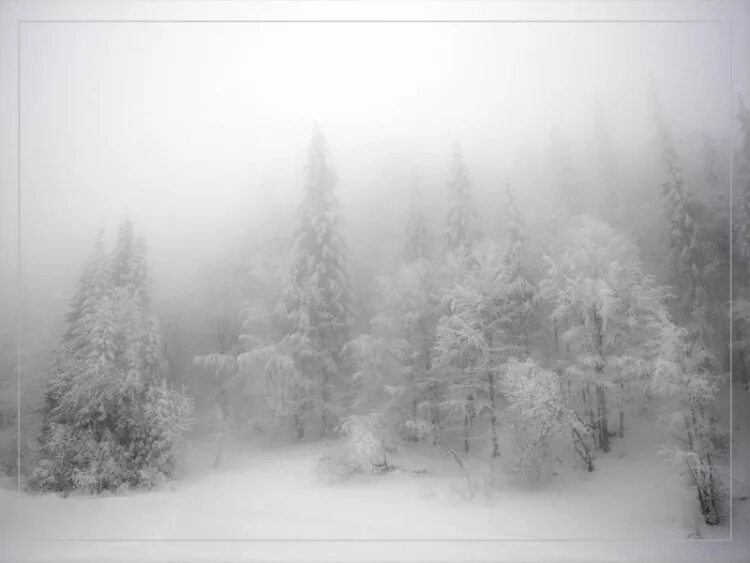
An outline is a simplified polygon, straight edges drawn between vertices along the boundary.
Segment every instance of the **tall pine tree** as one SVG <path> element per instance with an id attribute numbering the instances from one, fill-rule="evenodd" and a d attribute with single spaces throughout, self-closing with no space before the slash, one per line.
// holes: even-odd
<path id="1" fill-rule="evenodd" d="M 416 192 L 413 192 L 411 197 L 406 227 L 406 241 L 404 249 L 404 261 L 408 264 L 419 260 L 428 258 L 430 251 L 430 243 L 428 230 L 425 217 L 420 206 L 420 203 Z"/>
<path id="2" fill-rule="evenodd" d="M 462 257 L 467 257 L 480 235 L 476 226 L 477 216 L 470 182 L 460 146 L 456 144 L 454 150 L 451 177 L 449 185 L 449 206 L 446 223 L 446 233 L 447 251 Z"/>
<path id="3" fill-rule="evenodd" d="M 736 191 L 735 202 L 739 204 L 732 207 L 732 235 L 735 242 L 733 259 L 735 265 L 732 282 L 735 288 L 733 314 L 735 318 L 733 339 L 737 361 L 733 364 L 739 368 L 739 380 L 746 389 L 750 389 L 750 381 L 748 374 L 750 359 L 750 110 L 740 98 L 737 115 L 740 132 L 740 140 L 736 156 Z"/>
<path id="4" fill-rule="evenodd" d="M 305 174 L 304 198 L 300 210 L 300 222 L 294 236 L 290 268 L 277 312 L 280 316 L 285 327 L 285 344 L 290 347 L 302 379 L 295 392 L 299 407 L 295 419 L 298 437 L 304 436 L 305 412 L 312 410 L 321 417 L 321 431 L 324 435 L 334 425 L 337 415 L 334 395 L 342 380 L 340 350 L 346 340 L 352 319 L 345 243 L 339 229 L 338 202 L 334 193 L 337 177 L 331 165 L 324 137 L 316 123 L 313 131 Z"/>
<path id="5" fill-rule="evenodd" d="M 40 436 L 41 456 L 31 481 L 42 490 L 65 490 L 83 488 L 91 491 L 116 490 L 129 486 L 148 485 L 172 475 L 176 461 L 174 445 L 188 424 L 191 408 L 191 402 L 178 391 L 166 388 L 165 367 L 157 322 L 148 305 L 144 243 L 135 238 L 130 220 L 124 220 L 121 226 L 116 250 L 110 262 L 100 235 L 91 259 L 82 276 L 67 319 L 68 325 L 58 351 L 53 373 L 45 395 L 42 432 Z"/>
<path id="6" fill-rule="evenodd" d="M 678 293 L 678 306 L 679 320 L 688 326 L 693 337 L 705 343 L 709 342 L 710 327 L 708 321 L 710 304 L 706 284 L 706 267 L 709 260 L 705 252 L 698 221 L 696 216 L 697 206 L 686 181 L 681 160 L 678 155 L 670 127 L 661 107 L 658 97 L 654 96 L 655 112 L 654 116 L 665 176 L 661 186 L 669 232 L 669 259 L 671 263 L 671 280 Z"/>

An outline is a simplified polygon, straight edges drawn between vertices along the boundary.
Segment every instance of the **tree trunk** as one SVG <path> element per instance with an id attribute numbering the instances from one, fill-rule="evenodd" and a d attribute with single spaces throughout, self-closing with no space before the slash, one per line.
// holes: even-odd
<path id="1" fill-rule="evenodd" d="M 321 389 L 320 393 L 321 403 L 321 423 L 320 436 L 325 437 L 327 433 L 328 420 L 327 411 L 329 399 L 328 388 L 328 374 L 324 367 L 321 382 Z"/>
<path id="2" fill-rule="evenodd" d="M 465 453 L 468 453 L 470 448 L 469 443 L 469 416 L 467 411 L 464 418 L 464 447 Z"/>
<path id="3" fill-rule="evenodd" d="M 749 382 L 748 384 L 747 366 L 745 358 L 744 349 L 742 345 L 742 330 L 738 321 L 733 324 L 734 330 L 734 346 L 736 346 L 737 352 L 737 365 L 739 365 L 740 377 L 740 381 L 743 388 L 748 389 Z"/>
<path id="4" fill-rule="evenodd" d="M 624 439 L 624 382 L 620 381 L 619 385 L 620 391 L 618 398 L 619 422 L 619 437 Z"/>
<path id="5" fill-rule="evenodd" d="M 470 393 L 467 398 L 467 402 L 465 407 L 464 428 L 464 443 L 465 453 L 468 453 L 470 448 L 469 439 L 469 434 L 470 428 L 473 418 L 472 414 L 473 412 L 473 403 L 474 399 L 472 393 Z"/>
<path id="6" fill-rule="evenodd" d="M 609 452 L 610 448 L 609 441 L 609 436 L 607 420 L 607 412 L 605 388 L 600 384 L 596 384 L 597 398 L 598 423 L 599 435 L 599 445 L 603 452 Z"/>
<path id="7" fill-rule="evenodd" d="M 583 391 L 584 397 L 584 404 L 587 411 L 589 420 L 589 425 L 592 431 L 597 428 L 592 402 L 593 402 L 591 390 L 589 381 L 587 382 Z M 599 437 L 597 432 L 593 432 L 594 440 L 594 446 L 598 448 L 599 446 Z"/>
<path id="8" fill-rule="evenodd" d="M 433 433 L 432 442 L 433 446 L 438 446 L 438 436 L 440 423 L 439 412 L 439 408 L 436 402 L 434 404 L 433 402 L 432 419 Z"/>
<path id="9" fill-rule="evenodd" d="M 490 404 L 491 411 L 490 416 L 490 426 L 492 446 L 492 458 L 499 457 L 499 447 L 497 433 L 497 423 L 494 388 L 494 374 L 490 371 L 488 374 L 489 382 Z"/>
<path id="10" fill-rule="evenodd" d="M 553 321 L 553 325 L 554 339 L 556 356 L 559 358 L 560 354 L 559 340 L 558 335 L 557 325 L 557 321 Z"/>
<path id="11" fill-rule="evenodd" d="M 304 422 L 299 412 L 294 413 L 294 425 L 297 432 L 297 439 L 300 440 L 304 437 Z"/>
<path id="12" fill-rule="evenodd" d="M 416 369 L 415 362 L 412 362 L 412 368 L 410 373 L 411 395 L 411 415 L 414 426 L 411 438 L 414 441 L 418 441 L 419 437 L 416 424 L 417 420 L 418 402 L 416 384 Z"/>
<path id="13" fill-rule="evenodd" d="M 295 384 L 293 391 L 293 396 L 295 404 L 294 421 L 294 426 L 297 433 L 297 439 L 300 440 L 304 437 L 304 426 L 303 409 L 303 405 L 299 404 L 299 390 Z"/>
<path id="14" fill-rule="evenodd" d="M 438 435 L 440 422 L 437 392 L 437 383 L 433 380 L 429 386 L 429 392 L 431 412 L 431 423 L 433 428 L 432 445 L 434 446 L 438 446 Z M 425 364 L 425 373 L 429 375 L 431 370 L 431 357 L 429 347 L 425 346 L 424 350 Z"/>
<path id="15" fill-rule="evenodd" d="M 597 405 L 599 440 L 599 446 L 605 453 L 610 450 L 608 425 L 607 416 L 606 393 L 603 383 L 604 369 L 606 364 L 604 356 L 604 338 L 603 329 L 604 323 L 602 318 L 598 311 L 593 311 L 593 317 L 595 332 L 595 340 L 596 352 L 598 359 L 595 369 L 597 379 L 595 384 L 597 395 Z"/>

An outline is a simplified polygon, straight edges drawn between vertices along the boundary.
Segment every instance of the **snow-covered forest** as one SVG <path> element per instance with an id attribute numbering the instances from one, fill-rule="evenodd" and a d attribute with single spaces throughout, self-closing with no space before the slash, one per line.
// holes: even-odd
<path id="1" fill-rule="evenodd" d="M 23 539 L 11 557 L 50 557 L 50 542 L 92 538 L 95 557 L 108 557 L 98 540 L 492 539 L 515 540 L 727 540 L 750 523 L 748 465 L 750 398 L 750 100 L 723 81 L 722 30 L 603 29 L 533 26 L 498 38 L 491 30 L 400 27 L 381 48 L 374 48 L 383 28 L 361 26 L 251 31 L 199 28 L 119 27 L 106 36 L 94 27 L 27 29 L 21 121 L 29 128 L 24 164 L 29 188 L 19 232 L 19 261 L 5 269 L 0 343 L 0 504 L 0 540 Z M 275 56 L 244 70 L 251 46 L 265 45 Z M 99 45 L 121 65 L 113 70 L 91 50 Z M 614 64 L 619 80 L 601 74 Z M 506 50 L 494 64 L 489 50 Z"/>

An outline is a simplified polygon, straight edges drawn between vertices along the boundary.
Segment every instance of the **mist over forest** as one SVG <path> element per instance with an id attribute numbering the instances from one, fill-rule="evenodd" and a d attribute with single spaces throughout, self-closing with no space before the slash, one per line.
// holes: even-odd
<path id="1" fill-rule="evenodd" d="M 724 22 L 329 23 L 81 23 L 29 25 L 20 39 L 20 245 L 11 245 L 11 205 L 0 210 L 0 465 L 3 494 L 40 495 L 48 514 L 65 515 L 69 495 L 121 495 L 130 503 L 111 529 L 78 515 L 62 535 L 87 525 L 104 535 L 145 536 L 137 524 L 149 495 L 172 491 L 164 506 L 176 514 L 189 514 L 209 488 L 226 497 L 257 483 L 264 507 L 282 504 L 287 511 L 256 516 L 254 500 L 225 514 L 221 526 L 185 519 L 159 535 L 235 537 L 253 529 L 258 537 L 406 536 L 499 537 L 610 537 L 727 538 L 734 504 L 748 496 L 747 457 L 741 450 L 731 477 L 730 400 L 738 413 L 748 409 L 750 209 L 750 100 L 732 87 L 731 49 Z M 346 514 L 358 497 L 374 514 L 370 523 L 315 522 L 314 513 L 330 500 L 332 513 Z M 387 528 L 381 516 L 400 509 L 413 516 L 402 529 Z M 608 525 L 595 521 L 596 510 L 580 499 L 596 499 L 615 515 Z M 427 514 L 432 509 L 466 523 L 450 531 Z M 285 466 L 293 477 L 287 486 L 262 468 Z M 493 521 L 475 513 L 480 498 L 498 511 Z M 547 507 L 549 501 L 548 536 L 533 523 Z M 734 430 L 747 438 L 747 416 L 741 415 Z M 393 488 L 387 501 L 376 497 L 384 481 Z M 4 519 L 7 534 L 23 525 Z"/>

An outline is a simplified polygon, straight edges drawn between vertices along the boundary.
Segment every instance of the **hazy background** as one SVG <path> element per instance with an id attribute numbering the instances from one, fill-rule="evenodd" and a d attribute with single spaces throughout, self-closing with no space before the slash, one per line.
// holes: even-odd
<path id="1" fill-rule="evenodd" d="M 538 218 L 555 213 L 548 194 L 558 179 L 547 158 L 556 138 L 568 149 L 572 168 L 587 192 L 596 194 L 597 110 L 602 117 L 617 154 L 629 162 L 657 163 L 649 91 L 652 80 L 688 157 L 704 130 L 726 144 L 735 126 L 730 110 L 730 45 L 727 23 L 44 23 L 24 24 L 21 40 L 21 308 L 26 343 L 43 340 L 54 345 L 75 280 L 100 227 L 111 237 L 118 219 L 127 212 L 147 238 L 155 300 L 189 297 L 212 266 L 276 235 L 287 236 L 293 227 L 302 188 L 305 153 L 314 121 L 321 125 L 339 175 L 338 195 L 354 268 L 383 269 L 400 246 L 411 191 L 418 184 L 424 206 L 433 215 L 435 232 L 441 230 L 452 144 L 461 142 L 487 232 L 497 229 L 504 183 L 510 181 L 525 212 Z M 15 261 L 2 260 L 3 329 L 12 331 Z M 657 191 L 659 178 L 656 172 L 631 189 Z M 14 257 L 14 241 L 5 228 L 2 257 Z M 15 214 L 14 205 L 2 208 L 3 220 Z"/>

